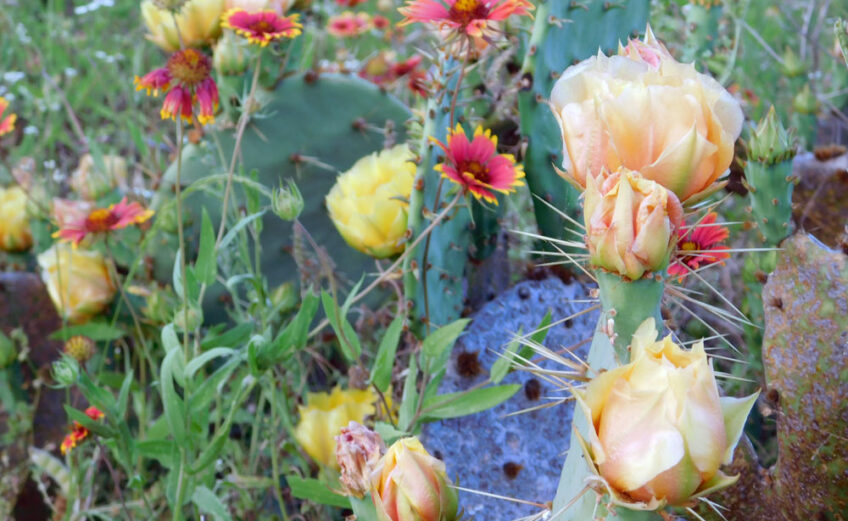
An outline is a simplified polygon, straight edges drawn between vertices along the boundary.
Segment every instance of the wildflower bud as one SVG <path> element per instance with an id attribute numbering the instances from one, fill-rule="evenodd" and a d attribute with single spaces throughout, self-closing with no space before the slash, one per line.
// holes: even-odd
<path id="1" fill-rule="evenodd" d="M 66 388 L 75 385 L 79 376 L 79 366 L 77 361 L 73 358 L 64 354 L 60 359 L 53 362 L 51 372 L 52 378 L 60 388 Z"/>
<path id="2" fill-rule="evenodd" d="M 94 201 L 104 196 L 117 187 L 126 187 L 128 174 L 127 163 L 123 157 L 112 155 L 104 155 L 97 160 L 90 154 L 86 154 L 80 160 L 78 168 L 73 172 L 70 182 L 71 187 L 85 200 Z"/>
<path id="3" fill-rule="evenodd" d="M 275 190 L 272 197 L 272 204 L 273 210 L 277 216 L 286 221 L 293 221 L 299 216 L 304 207 L 304 199 L 295 182 L 291 180 L 287 180 L 288 187 L 280 187 Z"/>
<path id="4" fill-rule="evenodd" d="M 341 483 L 347 494 L 362 498 L 370 490 L 370 476 L 379 461 L 382 454 L 385 450 L 385 446 L 380 436 L 375 432 L 352 420 L 347 427 L 342 428 L 341 433 L 335 437 L 336 445 L 336 458 L 341 470 Z"/>
<path id="5" fill-rule="evenodd" d="M 765 118 L 762 119 L 754 130 L 748 143 L 749 159 L 762 163 L 769 164 L 777 163 L 793 158 L 796 152 L 795 144 L 790 134 L 783 126 L 777 116 L 774 106 L 772 106 Z"/>
<path id="6" fill-rule="evenodd" d="M 27 193 L 20 187 L 14 186 L 7 189 L 0 188 L 0 250 L 15 252 L 28 250 L 33 245 L 33 238 L 31 233 L 27 211 Z"/>
<path id="7" fill-rule="evenodd" d="M 688 351 L 673 343 L 670 336 L 658 341 L 653 318 L 644 321 L 633 336 L 631 347 L 632 363 L 599 374 L 583 391 L 575 391 L 575 396 L 590 425 L 587 440 L 577 437 L 592 471 L 601 476 L 607 484 L 615 502 L 629 508 L 652 510 L 668 504 L 674 506 L 689 504 L 700 495 L 728 486 L 739 478 L 722 474 L 718 466 L 731 463 L 734 448 L 740 439 L 746 418 L 759 393 L 743 398 L 719 397 L 715 376 L 701 341 Z"/>
<path id="8" fill-rule="evenodd" d="M 14 362 L 18 355 L 15 342 L 10 338 L 0 329 L 0 369 L 6 368 Z"/>
<path id="9" fill-rule="evenodd" d="M 399 439 L 388 449 L 371 476 L 371 493 L 379 521 L 453 521 L 457 519 L 458 500 L 456 490 L 451 487 L 444 463 L 430 455 L 415 437 Z"/>
<path id="10" fill-rule="evenodd" d="M 665 268 L 676 240 L 676 231 L 682 219 L 682 208 L 676 195 L 655 182 L 644 178 L 639 174 L 623 167 L 611 174 L 605 171 L 598 177 L 587 176 L 584 207 L 584 215 L 591 264 L 636 281 L 649 271 L 659 271 Z"/>
<path id="11" fill-rule="evenodd" d="M 197 306 L 190 304 L 189 303 L 188 308 L 181 308 L 174 312 L 173 324 L 181 331 L 194 331 L 202 325 L 203 321 L 203 314 L 201 309 Z"/>
<path id="12" fill-rule="evenodd" d="M 64 343 L 64 352 L 81 364 L 83 364 L 89 360 L 93 355 L 95 351 L 95 344 L 93 340 L 85 336 L 78 335 L 70 338 Z"/>
<path id="13" fill-rule="evenodd" d="M 281 313 L 292 310 L 297 305 L 299 298 L 293 282 L 287 282 L 280 285 L 272 291 L 269 297 L 272 305 Z"/>
<path id="14" fill-rule="evenodd" d="M 247 56 L 248 52 L 248 46 L 245 40 L 236 36 L 233 32 L 227 30 L 214 48 L 213 55 L 213 65 L 218 73 L 225 76 L 232 75 L 240 75 L 244 73 L 247 68 L 248 64 Z"/>
<path id="15" fill-rule="evenodd" d="M 819 109 L 819 101 L 815 95 L 811 90 L 809 84 L 805 84 L 803 88 L 793 99 L 793 107 L 796 112 L 809 115 L 818 113 Z"/>
<path id="16" fill-rule="evenodd" d="M 805 73 L 806 69 L 806 65 L 793 51 L 791 47 L 787 46 L 782 58 L 783 60 L 781 67 L 783 73 L 786 77 L 791 78 L 799 76 Z"/>

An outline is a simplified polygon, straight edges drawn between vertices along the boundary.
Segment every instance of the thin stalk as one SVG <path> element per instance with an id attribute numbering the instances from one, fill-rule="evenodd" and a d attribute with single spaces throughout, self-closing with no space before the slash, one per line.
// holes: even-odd
<path id="1" fill-rule="evenodd" d="M 184 329 L 183 334 L 183 345 L 184 355 L 186 362 L 190 360 L 189 354 L 188 315 L 188 303 L 187 266 L 186 251 L 184 233 L 183 212 L 181 188 L 182 154 L 183 133 L 182 120 L 180 116 L 177 116 L 177 167 L 175 181 L 175 187 L 177 218 L 180 261 L 180 270 L 182 286 L 182 296 Z"/>
<path id="2" fill-rule="evenodd" d="M 282 513 L 283 521 L 289 520 L 279 481 L 280 475 L 278 461 L 278 449 L 276 441 L 277 423 L 277 405 L 276 389 L 274 386 L 270 391 L 271 400 L 272 418 L 271 432 L 275 434 L 272 445 L 270 448 L 271 454 L 272 467 L 274 487 L 274 493 L 278 502 L 280 511 Z"/>

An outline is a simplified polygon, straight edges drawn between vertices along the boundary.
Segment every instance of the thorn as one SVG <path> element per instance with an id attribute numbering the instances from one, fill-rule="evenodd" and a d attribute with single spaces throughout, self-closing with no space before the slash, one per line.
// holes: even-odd
<path id="1" fill-rule="evenodd" d="M 569 10 L 572 10 L 576 8 L 580 8 L 583 9 L 588 12 L 589 10 L 588 6 L 582 3 L 575 1 L 571 1 L 569 5 Z"/>
<path id="2" fill-rule="evenodd" d="M 777 198 L 773 198 L 772 200 L 772 204 L 775 206 L 778 206 L 779 202 Z"/>

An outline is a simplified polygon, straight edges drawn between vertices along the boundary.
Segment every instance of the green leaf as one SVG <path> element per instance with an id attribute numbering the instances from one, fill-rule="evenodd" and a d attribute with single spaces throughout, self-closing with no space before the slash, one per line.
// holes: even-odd
<path id="1" fill-rule="evenodd" d="M 514 355 L 519 346 L 519 342 L 517 338 L 509 343 L 503 353 L 501 353 L 492 365 L 490 371 L 490 380 L 495 384 L 499 384 L 510 371 L 514 357 Z M 521 330 L 518 331 L 518 336 L 521 336 Z"/>
<path id="2" fill-rule="evenodd" d="M 237 235 L 239 231 L 255 220 L 263 216 L 266 210 L 263 210 L 241 218 L 236 225 L 231 228 L 224 236 L 219 246 L 219 249 L 224 250 Z"/>
<path id="3" fill-rule="evenodd" d="M 224 446 L 228 438 L 230 427 L 228 423 L 226 427 L 226 432 L 217 433 L 214 437 L 211 442 L 206 445 L 203 451 L 197 459 L 192 464 L 189 470 L 189 474 L 196 474 L 203 471 L 215 462 Z"/>
<path id="4" fill-rule="evenodd" d="M 414 355 L 410 358 L 408 373 L 405 380 L 401 403 L 399 409 L 398 425 L 403 427 L 408 431 L 412 431 L 413 425 L 411 425 L 418 399 L 417 386 L 418 369 Z"/>
<path id="5" fill-rule="evenodd" d="M 371 383 L 377 387 L 381 392 L 386 392 L 391 382 L 391 375 L 394 364 L 396 352 L 403 328 L 405 317 L 401 315 L 396 317 L 386 330 L 379 346 L 375 360 L 371 370 Z"/>
<path id="6" fill-rule="evenodd" d="M 195 489 L 192 495 L 192 500 L 200 511 L 211 515 L 217 521 L 233 521 L 224 503 L 209 489 L 203 485 L 199 485 Z"/>
<path id="7" fill-rule="evenodd" d="M 357 336 L 353 328 L 329 293 L 322 291 L 321 297 L 325 313 L 331 325 L 337 336 L 342 353 L 351 362 L 356 360 L 361 355 L 361 345 Z"/>
<path id="8" fill-rule="evenodd" d="M 208 362 L 218 357 L 231 356 L 237 352 L 233 349 L 224 347 L 216 347 L 218 348 L 213 348 L 199 355 L 186 364 L 185 371 L 185 376 L 189 379 L 193 378 L 195 372 Z"/>
<path id="9" fill-rule="evenodd" d="M 172 440 L 145 440 L 136 442 L 136 447 L 140 455 L 145 458 L 157 460 L 164 466 L 168 468 L 175 468 L 178 463 L 176 456 L 176 446 Z"/>
<path id="10" fill-rule="evenodd" d="M 374 431 L 378 433 L 388 447 L 397 440 L 401 438 L 409 436 L 409 433 L 399 430 L 389 423 L 383 422 L 375 422 Z"/>
<path id="11" fill-rule="evenodd" d="M 182 299 L 183 295 L 183 284 L 181 272 L 181 268 L 182 250 L 177 249 L 172 270 L 172 284 L 176 295 Z"/>
<path id="12" fill-rule="evenodd" d="M 495 386 L 468 391 L 438 395 L 425 401 L 422 410 L 427 412 L 423 415 L 430 419 L 443 419 L 460 417 L 480 412 L 495 406 L 505 401 L 511 397 L 522 387 L 518 383 L 509 385 Z"/>
<path id="13" fill-rule="evenodd" d="M 185 424 L 185 405 L 183 401 L 177 393 L 174 384 L 174 378 L 173 374 L 177 359 L 181 353 L 179 349 L 173 349 L 167 353 L 161 364 L 160 377 L 160 391 L 162 398 L 164 413 L 167 422 L 177 444 L 184 446 L 188 443 Z"/>
<path id="14" fill-rule="evenodd" d="M 128 405 L 129 393 L 131 389 L 133 381 L 133 371 L 129 370 L 124 379 L 120 390 L 117 402 L 117 411 L 119 415 L 119 418 L 124 418 L 126 414 L 126 410 Z"/>
<path id="15" fill-rule="evenodd" d="M 125 336 L 125 332 L 120 328 L 105 322 L 90 322 L 85 324 L 76 326 L 68 326 L 58 330 L 51 334 L 49 338 L 53 340 L 67 341 L 71 337 L 79 335 L 85 336 L 94 341 L 111 341 L 116 340 Z"/>
<path id="16" fill-rule="evenodd" d="M 235 348 L 241 346 L 249 337 L 253 329 L 253 324 L 246 323 L 241 323 L 221 334 L 214 334 L 208 333 L 201 343 L 202 350 L 207 350 L 213 347 L 230 347 Z"/>
<path id="17" fill-rule="evenodd" d="M 209 285 L 214 284 L 217 271 L 217 259 L 215 253 L 215 234 L 211 220 L 207 212 L 206 208 L 203 208 L 201 230 L 198 255 L 195 265 L 195 274 L 200 282 Z"/>
<path id="18" fill-rule="evenodd" d="M 331 490 L 323 483 L 316 479 L 306 479 L 291 475 L 286 477 L 292 496 L 301 499 L 306 499 L 314 502 L 318 504 L 333 506 L 341 508 L 352 508 L 348 498 L 335 493 Z"/>
<path id="19" fill-rule="evenodd" d="M 257 356 L 260 369 L 264 369 L 281 362 L 294 351 L 302 350 L 306 345 L 309 329 L 318 307 L 319 301 L 317 296 L 309 290 L 303 298 L 297 314 L 273 341 L 264 344 Z"/>
<path id="20" fill-rule="evenodd" d="M 460 319 L 433 332 L 423 340 L 421 351 L 422 355 L 422 367 L 426 369 L 428 373 L 435 374 L 444 368 L 449 358 L 450 351 L 458 337 L 469 323 L 470 319 Z"/>
<path id="21" fill-rule="evenodd" d="M 546 314 L 534 332 L 530 337 L 530 341 L 537 344 L 542 344 L 550 330 L 549 326 L 552 320 L 552 316 L 551 309 L 548 309 Z M 523 363 L 530 360 L 533 356 L 534 350 L 531 346 L 524 345 L 516 356 L 512 357 L 517 361 Z"/>

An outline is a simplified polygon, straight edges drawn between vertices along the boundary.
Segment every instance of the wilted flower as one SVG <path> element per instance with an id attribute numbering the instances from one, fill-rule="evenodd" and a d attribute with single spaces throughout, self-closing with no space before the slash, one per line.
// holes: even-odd
<path id="1" fill-rule="evenodd" d="M 65 243 L 58 243 L 36 257 L 41 270 L 41 275 L 50 296 L 60 315 L 75 323 L 83 322 L 100 313 L 112 300 L 117 289 L 111 278 L 107 261 L 101 253 L 74 248 Z"/>
<path id="2" fill-rule="evenodd" d="M 327 25 L 327 31 L 332 35 L 338 37 L 352 37 L 360 35 L 368 31 L 371 26 L 371 19 L 369 14 L 363 12 L 357 13 L 347 11 L 329 18 Z"/>
<path id="3" fill-rule="evenodd" d="M 11 252 L 24 251 L 29 249 L 33 243 L 27 212 L 27 194 L 20 186 L 5 188 L 0 187 L 0 249 Z"/>
<path id="4" fill-rule="evenodd" d="M 248 12 L 242 9 L 234 8 L 226 12 L 222 19 L 222 26 L 231 29 L 248 40 L 249 43 L 265 47 L 271 42 L 283 38 L 293 38 L 301 34 L 302 25 L 297 20 L 300 15 L 296 14 L 285 17 L 273 10 L 266 10 L 255 12 Z"/>
<path id="5" fill-rule="evenodd" d="M 0 96 L 0 136 L 4 135 L 14 130 L 15 123 L 17 118 L 17 115 L 13 113 L 5 114 L 9 106 L 9 102 L 4 97 Z"/>
<path id="6" fill-rule="evenodd" d="M 561 128 L 563 139 L 563 165 L 570 180 L 585 188 L 587 177 L 598 176 L 603 169 L 614 171 L 621 166 L 638 171 L 646 178 L 657 182 L 674 192 L 683 203 L 696 195 L 708 193 L 716 179 L 728 169 L 734 154 L 734 142 L 740 134 L 744 117 L 737 101 L 715 80 L 696 71 L 693 65 L 676 62 L 662 44 L 655 39 L 649 28 L 644 41 L 633 40 L 615 56 L 597 55 L 566 69 L 557 81 L 551 95 L 552 108 Z"/>
<path id="7" fill-rule="evenodd" d="M 451 488 L 444 463 L 430 455 L 417 438 L 404 438 L 395 442 L 381 459 L 371 478 L 371 493 L 379 521 L 454 521 L 457 517 L 458 501 L 456 489 Z"/>
<path id="8" fill-rule="evenodd" d="M 299 189 L 294 181 L 290 179 L 287 181 L 288 187 L 280 187 L 273 192 L 272 197 L 272 207 L 275 214 L 283 220 L 292 221 L 298 217 L 302 211 L 305 205 L 303 197 Z"/>
<path id="9" fill-rule="evenodd" d="M 141 78 L 135 77 L 136 90 L 145 90 L 148 95 L 158 96 L 160 90 L 167 92 L 160 114 L 162 118 L 175 120 L 178 115 L 188 122 L 192 120 L 194 103 L 197 103 L 199 108 L 197 119 L 202 124 L 214 122 L 214 115 L 219 103 L 219 95 L 216 83 L 211 76 L 212 63 L 206 55 L 195 49 L 190 48 L 178 51 L 171 55 L 164 68 L 156 69 Z"/>
<path id="10" fill-rule="evenodd" d="M 377 397 L 371 389 L 362 390 L 350 389 L 344 391 L 337 385 L 330 393 L 307 393 L 306 406 L 299 406 L 300 421 L 296 427 L 294 434 L 297 441 L 312 459 L 326 467 L 339 468 L 336 458 L 336 444 L 335 437 L 352 421 L 363 423 L 366 417 L 376 413 L 375 404 Z"/>
<path id="11" fill-rule="evenodd" d="M 534 7 L 530 0 L 443 0 L 412 0 L 398 11 L 406 17 L 400 24 L 401 26 L 417 22 L 434 24 L 441 28 L 449 28 L 454 35 L 466 35 L 470 37 L 480 37 L 489 36 L 492 31 L 492 23 L 504 20 L 513 15 L 524 16 L 529 16 Z"/>
<path id="12" fill-rule="evenodd" d="M 63 351 L 80 363 L 85 363 L 93 356 L 96 347 L 94 342 L 91 338 L 81 335 L 77 335 L 70 338 L 65 342 Z"/>
<path id="13" fill-rule="evenodd" d="M 611 174 L 605 171 L 598 177 L 588 177 L 585 192 L 584 217 L 591 264 L 636 281 L 647 271 L 658 271 L 666 266 L 676 238 L 676 231 L 682 219 L 682 208 L 676 196 L 657 183 L 642 177 L 639 173 L 622 168 Z"/>
<path id="14" fill-rule="evenodd" d="M 681 505 L 734 483 L 738 477 L 727 476 L 719 470 L 719 465 L 731 463 L 734 449 L 741 436 L 745 421 L 758 393 L 745 398 L 720 397 L 712 368 L 700 341 L 689 352 L 673 343 L 670 336 L 658 341 L 654 322 L 652 318 L 645 321 L 634 334 L 631 346 L 631 363 L 599 374 L 584 391 L 574 391 L 577 401 L 590 423 L 588 445 L 580 438 L 591 469 L 603 478 L 615 502 L 627 507 L 652 510 L 666 505 Z"/>
<path id="15" fill-rule="evenodd" d="M 125 196 L 120 202 L 107 208 L 95 208 L 84 215 L 80 215 L 65 222 L 53 236 L 72 242 L 77 245 L 89 235 L 106 233 L 133 225 L 140 224 L 148 220 L 153 214 L 153 210 L 145 209 L 137 202 L 128 203 Z"/>
<path id="16" fill-rule="evenodd" d="M 145 0 L 141 5 L 142 18 L 149 32 L 147 38 L 165 51 L 174 52 L 181 48 L 180 37 L 185 47 L 198 47 L 213 42 L 220 34 L 220 17 L 224 10 L 224 0 L 188 0 L 176 14 L 156 6 L 152 0 Z"/>
<path id="17" fill-rule="evenodd" d="M 716 224 L 717 214 L 710 212 L 695 224 L 689 227 L 684 226 L 679 229 L 676 254 L 673 261 L 668 268 L 669 275 L 682 277 L 702 266 L 719 262 L 730 257 L 727 246 L 719 244 L 730 236 L 727 228 Z"/>
<path id="18" fill-rule="evenodd" d="M 61 453 L 64 455 L 74 448 L 86 438 L 87 438 L 90 433 L 88 429 L 77 422 L 74 423 L 70 434 L 66 435 L 60 447 Z M 105 417 L 104 413 L 95 407 L 91 406 L 85 410 L 85 414 L 94 421 L 100 420 Z"/>
<path id="19" fill-rule="evenodd" d="M 335 437 L 336 445 L 336 457 L 341 473 L 340 481 L 347 494 L 362 498 L 370 490 L 370 477 L 372 472 L 376 467 L 385 448 L 382 438 L 375 432 L 352 420 L 347 427 L 341 428 L 341 433 Z"/>
<path id="20" fill-rule="evenodd" d="M 498 204 L 494 191 L 506 194 L 515 191 L 515 187 L 524 185 L 521 179 L 525 176 L 522 165 L 516 163 L 513 154 L 498 154 L 497 149 L 497 137 L 492 135 L 490 130 L 485 130 L 479 125 L 474 132 L 473 139 L 469 141 L 461 125 L 457 124 L 456 128 L 448 131 L 447 144 L 431 138 L 445 153 L 444 162 L 433 168 L 444 177 L 461 186 L 465 193 L 470 193 L 477 199 L 483 199 L 488 202 Z"/>
<path id="21" fill-rule="evenodd" d="M 117 187 L 125 187 L 127 182 L 127 162 L 123 157 L 112 155 L 103 155 L 98 162 L 91 154 L 84 154 L 80 160 L 78 168 L 73 172 L 70 182 L 71 187 L 82 197 L 87 200 L 95 200 L 105 195 L 111 190 Z"/>
<path id="22" fill-rule="evenodd" d="M 336 183 L 325 198 L 331 220 L 349 245 L 362 252 L 377 258 L 384 258 L 402 252 L 405 246 L 402 242 L 407 228 L 408 204 L 416 169 L 411 151 L 406 145 L 398 145 L 393 148 L 369 155 L 358 160 L 349 170 L 338 177 Z"/>

